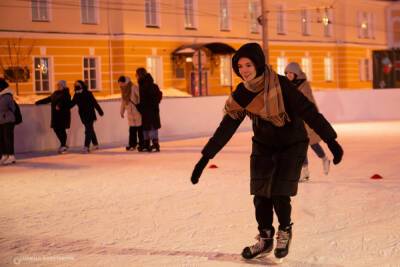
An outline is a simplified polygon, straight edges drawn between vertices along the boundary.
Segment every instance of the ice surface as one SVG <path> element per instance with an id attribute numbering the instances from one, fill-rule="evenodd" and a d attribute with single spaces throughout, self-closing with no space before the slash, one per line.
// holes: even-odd
<path id="1" fill-rule="evenodd" d="M 24 156 L 13 166 L 0 166 L 0 266 L 121 266 L 272 266 L 273 261 L 244 262 L 239 255 L 243 247 L 253 243 L 257 230 L 249 187 L 249 163 L 251 132 L 237 133 L 211 164 L 216 164 L 219 168 L 205 170 L 198 185 L 194 186 L 188 180 L 207 138 L 161 142 L 162 153 L 148 153 L 127 152 L 122 148 L 103 149 L 87 155 L 76 152 L 63 155 Z M 332 166 L 328 176 L 323 175 L 321 161 L 309 150 L 311 181 L 300 184 L 298 195 L 292 199 L 293 209 L 294 235 L 290 253 L 280 266 L 400 266 L 400 121 L 392 122 L 334 124 L 345 151 L 344 160 L 339 166 Z M 369 179 L 374 174 L 383 175 L 382 181 Z"/>

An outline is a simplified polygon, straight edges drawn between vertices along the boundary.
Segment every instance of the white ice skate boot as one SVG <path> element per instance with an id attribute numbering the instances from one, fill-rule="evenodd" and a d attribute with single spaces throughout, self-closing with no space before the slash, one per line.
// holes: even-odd
<path id="1" fill-rule="evenodd" d="M 301 173 L 300 177 L 299 182 L 304 182 L 309 181 L 309 176 L 310 176 L 308 168 L 308 165 L 306 165 L 302 167 Z"/>
<path id="2" fill-rule="evenodd" d="M 275 257 L 279 259 L 287 256 L 289 252 L 289 249 L 292 237 L 292 224 L 286 227 L 280 228 L 277 234 L 277 245 L 274 251 Z"/>
<path id="3" fill-rule="evenodd" d="M 2 163 L 3 165 L 7 165 L 16 163 L 16 160 L 14 155 L 8 155 L 8 156 Z"/>
<path id="4" fill-rule="evenodd" d="M 0 155 L 0 164 L 2 165 L 4 161 L 8 158 L 8 155 Z"/>
<path id="5" fill-rule="evenodd" d="M 68 148 L 65 146 L 61 146 L 58 151 L 59 154 L 63 154 L 67 152 Z"/>
<path id="6" fill-rule="evenodd" d="M 328 175 L 330 168 L 330 160 L 325 156 L 322 160 L 324 174 L 327 175 Z"/>

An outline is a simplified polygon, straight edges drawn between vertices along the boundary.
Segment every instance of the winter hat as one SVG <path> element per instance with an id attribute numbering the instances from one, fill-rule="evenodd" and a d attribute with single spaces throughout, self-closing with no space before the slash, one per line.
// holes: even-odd
<path id="1" fill-rule="evenodd" d="M 261 47 L 258 43 L 247 43 L 239 48 L 236 52 L 232 58 L 232 67 L 237 76 L 241 77 L 242 78 L 239 71 L 238 64 L 239 59 L 244 57 L 248 58 L 252 61 L 255 66 L 256 70 L 256 77 L 260 76 L 265 70 L 265 57 L 263 51 Z"/>
<path id="2" fill-rule="evenodd" d="M 67 88 L 67 82 L 64 80 L 59 80 L 58 84 L 63 88 Z"/>
<path id="3" fill-rule="evenodd" d="M 287 72 L 291 72 L 295 74 L 296 74 L 296 79 L 307 79 L 306 76 L 306 75 L 302 70 L 299 64 L 295 62 L 292 62 L 288 64 L 285 69 L 285 73 Z"/>
<path id="4" fill-rule="evenodd" d="M 9 87 L 9 85 L 5 79 L 4 78 L 0 78 L 0 91 L 8 87 Z"/>

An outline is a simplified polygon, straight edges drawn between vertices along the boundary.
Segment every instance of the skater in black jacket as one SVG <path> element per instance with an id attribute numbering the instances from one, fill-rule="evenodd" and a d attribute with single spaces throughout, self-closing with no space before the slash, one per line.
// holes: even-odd
<path id="1" fill-rule="evenodd" d="M 51 103 L 51 126 L 60 142 L 60 146 L 58 150 L 59 153 L 65 153 L 69 147 L 66 145 L 67 141 L 67 134 L 66 129 L 70 129 L 71 119 L 70 107 L 71 105 L 71 96 L 65 80 L 60 80 L 57 84 L 57 90 L 55 91 L 49 96 L 35 102 L 36 105 L 41 105 Z"/>
<path id="2" fill-rule="evenodd" d="M 82 80 L 77 80 L 74 85 L 75 93 L 73 97 L 72 102 L 71 109 L 74 105 L 78 105 L 79 113 L 80 118 L 85 127 L 85 138 L 83 152 L 86 153 L 90 152 L 90 145 L 92 142 L 94 150 L 98 149 L 98 142 L 96 134 L 93 125 L 97 119 L 95 111 L 95 108 L 101 117 L 104 113 L 94 96 L 92 92 L 89 91 L 87 86 Z"/>
<path id="3" fill-rule="evenodd" d="M 279 223 L 277 242 L 274 253 L 277 258 L 283 258 L 288 254 L 292 235 L 291 204 L 291 197 L 297 194 L 298 183 L 302 166 L 307 153 L 308 139 L 303 120 L 326 142 L 334 157 L 333 163 L 337 164 L 342 160 L 343 150 L 336 140 L 337 136 L 335 131 L 323 115 L 319 113 L 315 105 L 306 98 L 302 93 L 295 89 L 287 78 L 276 74 L 265 62 L 263 51 L 257 43 L 249 43 L 242 46 L 235 54 L 232 59 L 232 67 L 235 73 L 243 80 L 227 100 L 224 108 L 225 114 L 218 128 L 203 149 L 201 158 L 194 168 L 191 178 L 192 183 L 196 184 L 208 162 L 221 150 L 230 139 L 247 115 L 253 122 L 252 153 L 250 163 L 250 191 L 254 196 L 255 216 L 258 224 L 259 238 L 256 244 L 244 248 L 242 256 L 247 259 L 272 251 L 274 242 L 273 211 L 276 213 Z"/>

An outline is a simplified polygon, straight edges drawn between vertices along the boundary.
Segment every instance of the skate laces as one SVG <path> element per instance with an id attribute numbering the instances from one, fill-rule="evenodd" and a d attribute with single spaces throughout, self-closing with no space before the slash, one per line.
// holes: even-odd
<path id="1" fill-rule="evenodd" d="M 265 244 L 265 239 L 267 238 L 259 238 L 257 243 L 252 246 L 249 247 L 252 254 L 256 254 L 262 252 L 264 250 Z"/>
<path id="2" fill-rule="evenodd" d="M 290 233 L 282 230 L 279 230 L 277 234 L 277 244 L 276 248 L 286 248 L 287 244 L 289 240 L 289 237 Z"/>

